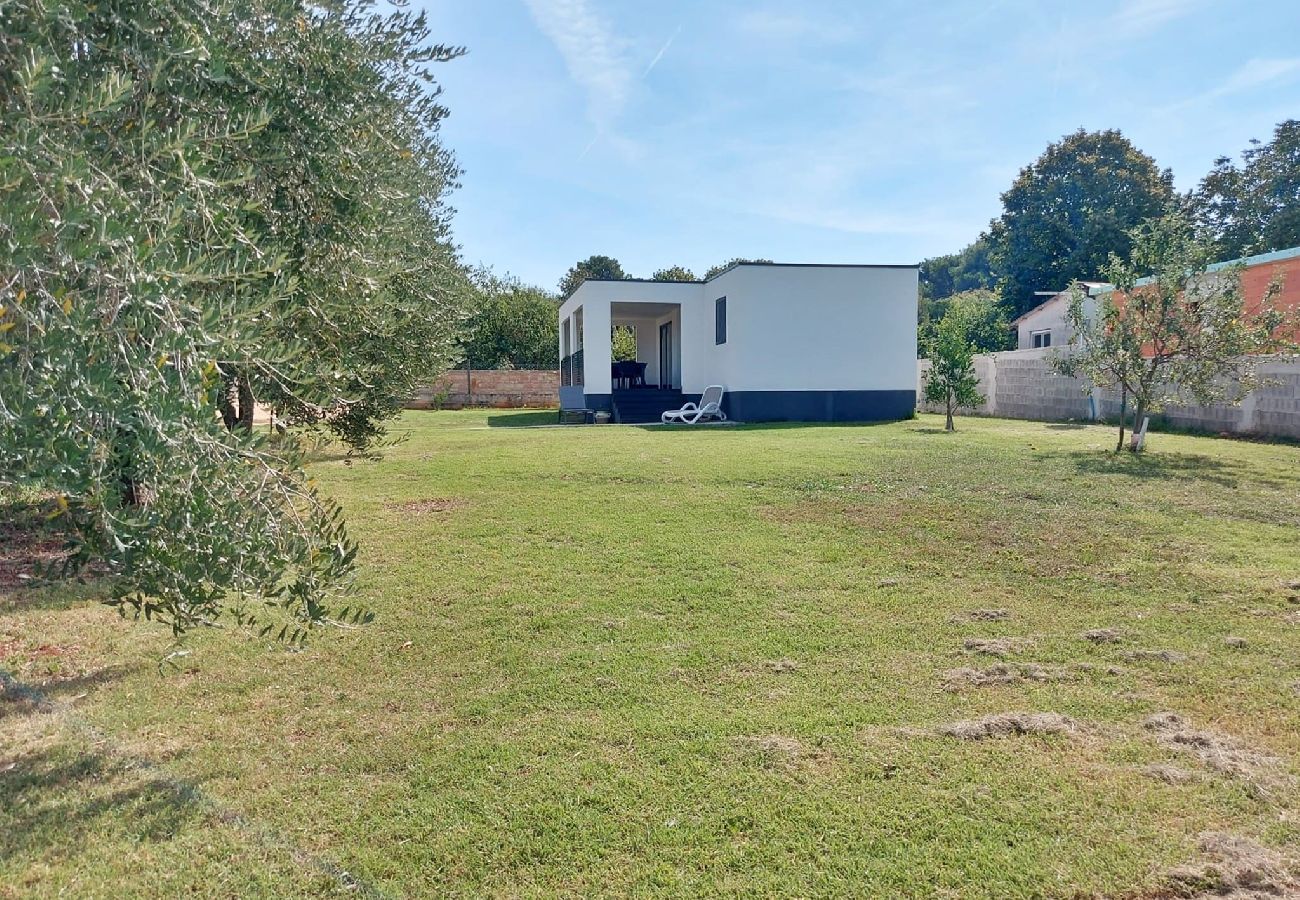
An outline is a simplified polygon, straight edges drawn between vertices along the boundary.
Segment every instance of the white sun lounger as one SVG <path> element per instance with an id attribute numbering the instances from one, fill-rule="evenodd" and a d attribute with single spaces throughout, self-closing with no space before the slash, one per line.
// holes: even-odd
<path id="1" fill-rule="evenodd" d="M 711 385 L 706 388 L 698 405 L 693 402 L 687 402 L 681 409 L 662 412 L 661 422 L 665 424 L 672 423 L 695 424 L 706 418 L 725 422 L 726 416 L 721 409 L 724 392 L 724 387 L 717 385 Z"/>

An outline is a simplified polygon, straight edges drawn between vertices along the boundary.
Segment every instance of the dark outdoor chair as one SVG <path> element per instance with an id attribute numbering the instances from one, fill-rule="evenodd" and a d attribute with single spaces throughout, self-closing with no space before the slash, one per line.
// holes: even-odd
<path id="1" fill-rule="evenodd" d="M 612 362 L 611 375 L 616 387 L 625 381 L 628 387 L 646 387 L 645 379 L 646 363 L 633 361 Z"/>

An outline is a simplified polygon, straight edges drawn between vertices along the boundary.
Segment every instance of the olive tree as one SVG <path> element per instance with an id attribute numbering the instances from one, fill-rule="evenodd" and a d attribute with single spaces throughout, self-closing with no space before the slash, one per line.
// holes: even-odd
<path id="1" fill-rule="evenodd" d="M 0 485 L 36 487 L 52 496 L 71 533 L 67 569 L 95 561 L 120 612 L 166 622 L 176 632 L 226 619 L 298 640 L 314 625 L 355 617 L 338 599 L 357 554 L 338 509 L 305 475 L 293 433 L 274 443 L 250 428 L 254 400 L 264 400 L 293 420 L 322 423 L 362 447 L 375 440 L 398 398 L 452 353 L 462 279 L 448 236 L 443 196 L 456 172 L 435 131 L 443 113 L 429 66 L 458 52 L 430 43 L 423 19 L 404 12 L 379 13 L 362 1 L 314 5 L 292 0 L 213 0 L 209 3 L 15 0 L 0 6 L 0 454 Z"/>

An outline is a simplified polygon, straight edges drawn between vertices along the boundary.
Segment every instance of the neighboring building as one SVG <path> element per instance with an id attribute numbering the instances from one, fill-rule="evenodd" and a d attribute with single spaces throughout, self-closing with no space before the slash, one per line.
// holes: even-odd
<path id="1" fill-rule="evenodd" d="M 1241 263 L 1244 267 L 1240 278 L 1247 312 L 1257 312 L 1271 282 L 1280 280 L 1282 290 L 1274 299 L 1274 305 L 1300 319 L 1300 247 L 1212 264 L 1206 271 L 1213 272 Z M 1047 299 L 1012 322 L 1018 333 L 1017 350 L 1028 350 L 1065 346 L 1072 334 L 1066 317 L 1071 291 L 1066 290 L 1058 293 L 1042 292 Z M 1114 289 L 1110 284 L 1095 282 L 1081 282 L 1089 291 L 1087 314 L 1091 315 L 1096 309 L 1095 298 Z M 1292 337 L 1300 342 L 1300 327 Z M 1138 284 L 1149 283 L 1149 279 L 1141 279 Z"/>
<path id="2" fill-rule="evenodd" d="M 564 300 L 560 308 L 561 408 L 611 411 L 616 421 L 658 421 L 659 412 L 697 398 L 709 384 L 726 388 L 723 407 L 729 418 L 739 421 L 874 421 L 909 417 L 915 408 L 915 357 L 918 293 L 918 266 L 896 266 L 739 263 L 704 282 L 657 282 L 633 280 L 587 280 Z M 611 361 L 611 329 L 619 324 L 635 331 L 638 361 L 644 364 L 644 386 L 615 389 Z"/>
<path id="3" fill-rule="evenodd" d="M 1246 265 L 1240 280 L 1248 314 L 1259 312 L 1261 302 L 1272 282 L 1277 279 L 1281 285 L 1280 292 L 1273 298 L 1273 305 L 1292 317 L 1292 324 L 1297 326 L 1289 338 L 1300 345 L 1300 246 L 1270 253 L 1262 254 L 1241 260 Z M 1218 263 L 1210 269 L 1223 268 L 1233 263 Z"/>
<path id="4" fill-rule="evenodd" d="M 1068 322 L 1067 313 L 1072 291 L 1068 289 L 1057 293 L 1039 292 L 1039 296 L 1048 297 L 1043 302 L 1014 320 L 1011 324 L 1018 330 L 1017 350 L 1043 349 L 1067 345 L 1072 332 Z M 1102 289 L 1110 286 L 1095 282 L 1080 282 L 1088 290 L 1089 296 L 1085 309 L 1089 316 L 1095 311 L 1095 297 Z"/>

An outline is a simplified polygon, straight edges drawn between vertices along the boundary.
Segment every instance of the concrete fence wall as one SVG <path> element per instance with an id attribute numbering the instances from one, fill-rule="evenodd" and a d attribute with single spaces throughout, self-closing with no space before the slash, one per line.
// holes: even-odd
<path id="1" fill-rule="evenodd" d="M 447 372 L 432 384 L 417 391 L 415 396 L 407 404 L 407 408 L 416 409 L 442 408 L 458 409 L 470 406 L 505 408 L 553 408 L 558 406 L 559 370 L 468 370 L 460 369 Z"/>
<path id="2" fill-rule="evenodd" d="M 985 404 L 966 413 L 1048 421 L 1104 419 L 1115 418 L 1119 412 L 1119 395 L 1093 387 L 1086 380 L 1063 376 L 1052 370 L 1051 359 L 1059 350 L 1026 350 L 976 356 L 975 366 Z M 1167 406 L 1158 416 L 1172 425 L 1192 429 L 1300 439 L 1300 356 L 1281 356 L 1260 359 L 1257 368 L 1260 384 L 1239 403 L 1202 406 L 1192 403 Z M 918 397 L 923 390 L 924 375 L 930 364 L 928 360 L 918 360 Z M 922 404 L 920 408 L 933 412 L 943 411 L 935 406 Z"/>

